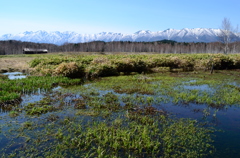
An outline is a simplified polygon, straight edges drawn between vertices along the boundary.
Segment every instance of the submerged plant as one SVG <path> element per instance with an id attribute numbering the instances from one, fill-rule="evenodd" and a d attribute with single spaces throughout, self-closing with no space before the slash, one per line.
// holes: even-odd
<path id="1" fill-rule="evenodd" d="M 57 110 L 58 108 L 53 106 L 52 104 L 51 106 L 52 100 L 49 99 L 51 98 L 42 98 L 44 99 L 40 101 L 35 103 L 30 103 L 24 107 L 24 109 L 26 113 L 26 114 L 31 115 L 39 115 L 49 112 Z"/>
<path id="2" fill-rule="evenodd" d="M 15 117 L 19 115 L 20 114 L 16 111 L 10 111 L 9 114 L 10 117 Z"/>
<path id="3" fill-rule="evenodd" d="M 173 120 L 163 116 L 162 117 L 138 116 L 138 119 L 143 121 L 129 120 L 128 118 L 122 118 L 118 117 L 110 121 L 103 122 L 99 121 L 92 121 L 84 124 L 74 119 L 68 118 L 64 118 L 61 122 L 63 123 L 52 122 L 53 124 L 40 125 L 39 131 L 35 131 L 36 137 L 27 138 L 30 136 L 27 129 L 32 130 L 38 126 L 34 127 L 32 122 L 26 122 L 22 125 L 25 132 L 23 133 L 29 143 L 23 148 L 27 149 L 20 151 L 20 149 L 15 150 L 17 156 L 27 155 L 47 157 L 58 157 L 63 155 L 76 156 L 91 155 L 95 157 L 103 156 L 104 157 L 128 157 L 129 155 L 132 157 L 204 157 L 213 151 L 212 141 L 210 136 L 213 130 L 201 126 L 194 120 L 185 119 Z M 144 121 L 147 117 L 151 120 L 151 124 L 146 124 Z M 51 139 L 51 146 L 49 146 L 46 140 Z"/>
<path id="4" fill-rule="evenodd" d="M 44 90 L 45 91 L 50 90 L 54 87 L 58 85 L 66 86 L 69 85 L 78 85 L 82 83 L 83 82 L 79 79 L 70 79 L 66 77 L 53 77 L 47 76 L 43 77 L 36 76 L 32 76 L 22 79 L 13 80 L 5 79 L 0 79 L 0 106 L 7 106 L 10 104 L 15 104 L 20 103 L 22 94 L 27 94 L 37 92 L 40 90 Z"/>
<path id="5" fill-rule="evenodd" d="M 208 157 L 214 150 L 212 136 L 215 130 L 195 120 L 176 118 L 165 110 L 163 106 L 185 106 L 191 110 L 191 105 L 200 106 L 191 111 L 202 112 L 204 117 L 211 116 L 211 111 L 214 107 L 216 111 L 212 116 L 217 117 L 217 111 L 228 106 L 238 106 L 240 96 L 239 87 L 238 72 L 228 71 L 232 75 L 226 75 L 220 71 L 208 76 L 209 72 L 183 72 L 146 74 L 141 72 L 150 72 L 151 68 L 163 67 L 170 71 L 176 68 L 189 70 L 198 67 L 204 68 L 208 55 L 175 55 L 166 54 L 164 55 L 145 55 L 107 56 L 101 57 L 97 56 L 55 57 L 41 61 L 32 62 L 34 66 L 50 65 L 48 68 L 60 76 L 68 76 L 80 67 L 88 77 L 118 75 L 121 71 L 124 76 L 101 78 L 97 80 L 89 81 L 84 85 L 80 85 L 81 80 L 62 77 L 30 77 L 24 80 L 12 81 L 0 79 L 1 94 L 7 94 L 11 92 L 20 95 L 39 91 L 38 87 L 46 90 L 59 85 L 74 85 L 74 86 L 57 90 L 58 92 L 47 95 L 40 101 L 24 105 L 21 113 L 18 113 L 19 117 L 12 118 L 12 124 L 0 126 L 2 131 L 10 131 L 3 133 L 11 140 L 1 152 L 8 156 L 25 157 L 119 157 Z M 125 75 L 133 71 L 140 73 L 135 75 Z M 13 146 L 21 141 L 25 144 Z M 192 63 L 198 60 L 203 63 Z M 216 59 L 216 63 L 223 63 Z M 214 57 L 222 59 L 226 57 Z M 16 114 L 14 109 L 12 114 Z M 203 104 L 206 108 L 202 109 Z"/>

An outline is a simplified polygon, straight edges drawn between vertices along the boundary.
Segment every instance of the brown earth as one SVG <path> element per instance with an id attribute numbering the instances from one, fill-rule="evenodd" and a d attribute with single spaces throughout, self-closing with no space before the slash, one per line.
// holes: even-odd
<path id="1" fill-rule="evenodd" d="M 7 72 L 17 71 L 26 72 L 30 70 L 28 63 L 30 61 L 35 58 L 33 57 L 2 57 L 4 58 L 0 58 L 0 73 Z"/>

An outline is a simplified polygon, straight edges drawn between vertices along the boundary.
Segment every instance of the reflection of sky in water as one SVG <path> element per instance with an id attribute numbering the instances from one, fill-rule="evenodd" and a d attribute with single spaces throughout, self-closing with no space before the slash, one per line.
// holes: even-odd
<path id="1" fill-rule="evenodd" d="M 196 80 L 191 80 L 189 81 L 183 82 L 182 87 L 185 89 L 189 90 L 193 90 L 208 91 L 213 91 L 213 90 L 208 84 L 196 85 L 188 85 L 190 83 L 193 84 L 198 81 Z M 186 85 L 184 84 L 188 84 Z"/>
<path id="2" fill-rule="evenodd" d="M 125 93 L 121 94 L 117 93 L 112 90 L 101 90 L 89 84 L 84 85 L 91 92 L 99 92 L 95 95 L 101 97 L 108 93 L 112 93 L 118 96 L 120 105 L 124 106 L 126 102 L 122 101 L 124 97 L 128 99 L 134 98 L 141 97 L 146 101 L 146 97 L 154 97 L 153 106 L 160 110 L 165 110 L 179 118 L 189 118 L 198 120 L 199 122 L 203 121 L 207 121 L 211 123 L 218 129 L 224 130 L 224 132 L 216 132 L 216 138 L 214 138 L 215 142 L 214 144 L 219 154 L 215 155 L 215 157 L 239 157 L 240 153 L 236 151 L 240 151 L 239 143 L 240 141 L 240 120 L 239 118 L 240 108 L 233 106 L 226 106 L 226 108 L 218 110 L 212 108 L 205 104 L 193 104 L 195 103 L 183 104 L 181 103 L 175 104 L 171 102 L 165 103 L 162 101 L 158 101 L 158 98 L 161 96 L 158 92 L 154 95 L 143 95 L 135 93 L 133 94 L 127 94 Z M 173 89 L 178 90 L 195 90 L 211 92 L 216 92 L 218 87 L 214 88 L 206 84 L 198 85 L 188 85 L 188 83 L 194 84 L 195 80 L 189 80 L 191 81 L 184 82 L 173 88 Z M 38 90 L 37 94 L 31 95 L 26 95 L 22 96 L 22 101 L 21 106 L 34 102 L 39 101 L 44 98 L 44 95 Z M 72 101 L 70 99 L 81 98 L 81 92 L 74 91 L 75 97 L 66 97 L 64 101 Z M 66 111 L 62 112 L 56 112 L 57 116 L 66 115 L 74 115 L 73 111 L 67 109 Z M 61 91 L 62 87 L 58 86 L 53 89 L 53 91 Z M 230 85 L 239 86 L 239 84 L 235 82 L 231 82 L 229 83 L 225 83 Z M 22 73 L 14 73 L 8 76 L 18 75 Z M 161 82 L 155 82 L 152 84 L 161 84 Z M 135 103 L 136 105 L 140 105 L 136 100 Z M 5 114 L 2 113 L 2 117 L 3 116 L 7 115 Z M 169 97 L 168 95 L 163 97 Z M 1 139 L 4 141 L 4 138 Z"/>
<path id="3" fill-rule="evenodd" d="M 190 85 L 192 86 L 188 85 L 184 85 L 183 88 L 185 89 L 192 90 L 197 89 L 195 90 L 208 91 L 212 91 L 212 89 L 206 84 L 202 85 Z"/>
<path id="4" fill-rule="evenodd" d="M 22 75 L 24 74 L 20 72 L 6 72 L 8 73 L 3 73 L 3 75 L 7 75 L 9 79 L 13 80 L 14 79 L 19 79 L 26 78 L 26 75 Z"/>
<path id="5" fill-rule="evenodd" d="M 33 103 L 41 100 L 45 97 L 44 96 L 43 94 L 34 94 L 30 95 L 26 95 L 22 96 L 22 101 L 20 105 L 27 105 L 29 103 Z"/>
<path id="6" fill-rule="evenodd" d="M 229 82 L 231 83 L 227 83 L 230 85 L 240 87 L 239 83 L 235 82 Z"/>
<path id="7" fill-rule="evenodd" d="M 205 104 L 192 104 L 194 103 L 186 104 L 181 104 L 166 103 L 168 104 L 160 103 L 162 104 L 154 105 L 157 109 L 165 110 L 170 114 L 171 114 L 179 118 L 189 118 L 198 120 L 198 122 L 207 122 L 218 130 L 222 130 L 214 133 L 215 137 L 213 137 L 214 141 L 214 145 L 217 151 L 214 155 L 213 157 L 225 158 L 226 157 L 240 157 L 240 148 L 239 144 L 240 140 L 240 120 L 239 118 L 240 108 L 239 108 L 232 106 L 227 106 L 225 109 L 217 110 L 213 108 L 209 107 Z"/>
<path id="8" fill-rule="evenodd" d="M 217 90 L 216 87 L 209 86 L 208 84 L 200 84 L 194 85 L 195 82 L 197 82 L 197 80 L 192 80 L 184 82 L 183 83 L 173 89 L 180 91 L 181 92 L 187 90 L 185 91 L 197 90 L 201 93 L 202 92 L 206 92 L 211 95 L 213 95 L 216 91 Z M 220 84 L 219 86 L 221 86 Z"/>
<path id="9" fill-rule="evenodd" d="M 3 73 L 3 75 L 19 75 L 24 73 L 18 72 L 5 72 L 7 73 Z"/>

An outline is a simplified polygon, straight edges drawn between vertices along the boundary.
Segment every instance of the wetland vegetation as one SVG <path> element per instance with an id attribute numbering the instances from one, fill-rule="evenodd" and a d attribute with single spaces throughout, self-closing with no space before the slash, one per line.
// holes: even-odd
<path id="1" fill-rule="evenodd" d="M 218 138 L 222 130 L 228 129 L 218 125 L 218 121 L 223 118 L 218 116 L 224 111 L 239 108 L 240 96 L 240 82 L 238 69 L 240 65 L 240 56 L 236 54 L 231 55 L 213 54 L 187 54 L 175 55 L 171 54 L 147 55 L 92 55 L 88 56 L 76 55 L 34 55 L 34 59 L 29 62 L 31 69 L 31 75 L 21 79 L 11 80 L 4 75 L 0 75 L 0 101 L 2 113 L 0 115 L 0 153 L 2 157 L 128 157 L 204 157 L 239 156 L 238 145 L 232 150 L 223 145 L 219 145 L 224 137 Z M 235 140 L 239 140 L 240 136 L 235 133 L 239 132 L 237 127 L 234 131 L 236 136 Z M 212 64 L 214 68 L 214 73 L 210 75 Z"/>

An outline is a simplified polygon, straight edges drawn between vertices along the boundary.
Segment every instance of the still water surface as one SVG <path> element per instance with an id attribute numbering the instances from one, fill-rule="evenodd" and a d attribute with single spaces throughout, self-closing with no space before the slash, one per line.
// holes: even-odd
<path id="1" fill-rule="evenodd" d="M 9 79 L 12 79 L 10 80 L 15 79 L 19 79 L 26 78 L 26 74 L 25 76 L 22 72 L 6 72 L 8 73 L 3 73 L 3 75 L 7 75 Z"/>
<path id="2" fill-rule="evenodd" d="M 175 104 L 171 102 L 166 103 L 162 102 L 160 103 L 152 105 L 159 109 L 166 110 L 169 114 L 174 115 L 179 118 L 190 118 L 198 120 L 200 122 L 208 122 L 210 126 L 214 127 L 220 131 L 215 132 L 214 143 L 214 147 L 215 145 L 217 151 L 212 157 L 220 157 L 224 158 L 229 157 L 240 157 L 240 118 L 239 113 L 240 115 L 240 110 L 239 105 L 231 106 L 226 106 L 222 109 L 218 109 L 212 108 L 205 104 L 194 104 L 196 103 L 180 104 L 182 103 Z M 40 101 L 44 96 L 44 92 L 43 94 L 40 90 L 38 94 L 26 95 L 22 96 L 22 101 L 20 106 L 24 106 L 28 104 L 33 102 Z M 19 79 L 27 77 L 18 71 L 14 73 L 6 73 L 3 75 L 8 75 L 9 79 Z M 211 90 L 208 85 L 195 86 L 191 86 L 187 85 L 182 88 L 191 90 L 193 89 L 202 90 L 200 91 L 207 90 Z M 117 95 L 118 95 L 120 100 L 124 94 L 115 93 L 111 90 L 104 91 L 102 90 L 98 90 L 100 96 L 101 96 L 107 93 L 112 92 Z M 8 117 L 8 112 L 1 109 L 0 118 L 6 117 L 5 121 L 0 119 L 1 123 L 5 122 Z M 1 139 L 0 148 L 3 148 L 5 143 L 3 142 L 8 142 L 8 139 L 4 136 L 0 134 L 0 141 Z M 53 91 L 60 91 L 64 89 L 66 92 L 67 88 L 56 87 Z M 91 88 L 91 83 L 85 86 Z M 78 94 L 76 94 L 77 97 L 82 97 Z M 71 111 L 72 110 L 68 111 L 70 116 Z M 20 118 L 23 120 L 26 118 Z M 155 98 L 158 96 L 154 96 Z"/>

